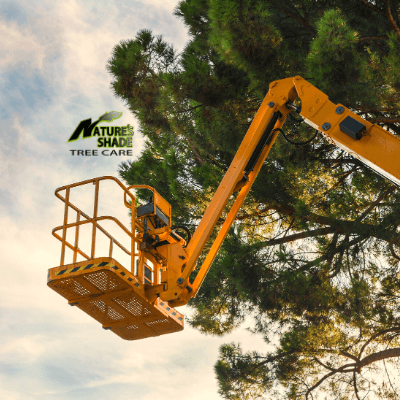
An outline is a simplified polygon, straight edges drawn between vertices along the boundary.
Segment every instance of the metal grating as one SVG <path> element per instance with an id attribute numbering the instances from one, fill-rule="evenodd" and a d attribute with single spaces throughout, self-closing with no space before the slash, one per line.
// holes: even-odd
<path id="1" fill-rule="evenodd" d="M 168 333 L 172 333 L 176 331 L 176 328 L 175 328 L 173 323 L 171 322 L 175 322 L 171 319 L 165 319 L 161 320 L 155 321 L 145 323 L 145 325 L 152 329 L 156 334 L 160 335 Z"/>
<path id="2" fill-rule="evenodd" d="M 75 280 L 70 278 L 65 278 L 67 279 L 62 279 L 54 282 L 52 286 L 53 290 L 54 290 L 65 298 L 68 299 L 80 296 L 84 296 L 90 294 L 90 291 L 88 290 Z"/>
<path id="3" fill-rule="evenodd" d="M 122 289 L 126 287 L 125 282 L 115 277 L 115 275 L 110 271 L 100 271 L 88 274 L 83 277 L 95 286 L 102 291 Z"/>
<path id="4" fill-rule="evenodd" d="M 102 324 L 113 322 L 124 319 L 124 316 L 119 313 L 111 306 L 107 304 L 101 300 L 95 300 L 82 303 L 83 304 L 77 304 L 79 308 L 91 316 L 99 322 L 104 323 Z"/>
<path id="5" fill-rule="evenodd" d="M 125 309 L 132 315 L 137 317 L 140 316 L 145 316 L 151 314 L 151 311 L 146 307 L 135 297 L 133 293 L 131 293 L 118 297 L 114 298 L 114 301 L 120 305 Z"/>
<path id="6" fill-rule="evenodd" d="M 152 336 L 155 336 L 154 332 L 153 332 L 149 330 L 150 329 L 144 330 L 140 327 L 135 325 L 131 325 L 127 327 L 112 328 L 112 331 L 116 334 L 122 338 L 126 340 L 136 340 L 141 339 Z"/>
<path id="7" fill-rule="evenodd" d="M 183 330 L 183 318 L 176 319 L 176 313 L 174 309 L 169 307 L 167 303 L 163 303 L 158 300 L 152 305 L 144 296 L 143 286 L 140 285 L 132 274 L 113 259 L 103 257 L 65 266 L 53 268 L 49 270 L 48 286 L 68 300 L 70 304 L 74 305 L 102 324 L 104 328 L 110 330 L 122 338 L 128 340 L 135 340 Z"/>
<path id="8" fill-rule="evenodd" d="M 162 319 L 154 321 L 153 321 L 146 323 L 146 325 L 151 326 L 162 323 L 169 323 L 168 319 Z"/>

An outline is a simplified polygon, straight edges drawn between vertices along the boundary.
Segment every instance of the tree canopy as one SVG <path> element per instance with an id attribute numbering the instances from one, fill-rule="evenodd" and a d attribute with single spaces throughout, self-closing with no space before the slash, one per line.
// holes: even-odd
<path id="1" fill-rule="evenodd" d="M 400 384 L 398 380 L 400 348 L 400 189 L 318 135 L 311 143 L 295 147 L 279 136 L 198 295 L 190 304 L 195 311 L 190 323 L 204 333 L 222 335 L 238 327 L 249 314 L 254 317 L 253 331 L 275 346 L 275 352 L 259 349 L 246 354 L 236 342 L 222 346 L 215 368 L 222 396 L 227 399 L 281 398 L 286 399 L 311 399 L 323 394 L 328 399 L 399 398 Z M 121 163 L 118 173 L 128 184 L 150 184 L 172 204 L 174 224 L 187 226 L 194 230 L 234 155 L 272 81 L 299 75 L 327 94 L 332 102 L 343 104 L 364 118 L 400 136 L 400 3 L 396 0 L 184 0 L 177 4 L 175 15 L 183 20 L 191 38 L 180 54 L 161 37 L 148 30 L 140 30 L 134 39 L 121 42 L 115 48 L 107 67 L 113 78 L 112 86 L 116 95 L 125 101 L 140 124 L 140 132 L 145 138 L 145 147 L 137 161 Z M 289 136 L 303 141 L 314 133 L 295 115 L 291 115 L 284 127 Z"/>

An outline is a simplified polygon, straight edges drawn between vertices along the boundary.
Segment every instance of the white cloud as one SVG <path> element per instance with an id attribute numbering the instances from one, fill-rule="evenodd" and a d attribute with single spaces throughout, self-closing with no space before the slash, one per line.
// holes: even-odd
<path id="1" fill-rule="evenodd" d="M 18 24 L 12 21 L 4 21 L 0 20 L 0 35 L 2 38 L 0 46 L 1 46 L 0 67 L 4 70 L 14 68 L 21 65 L 28 71 L 36 68 L 40 70 L 42 69 L 44 60 L 46 53 L 46 47 L 39 39 L 32 35 L 32 33 L 28 28 L 18 26 Z"/>
<path id="2" fill-rule="evenodd" d="M 36 361 L 45 350 L 46 346 L 43 340 L 43 335 L 35 335 L 33 336 L 25 337 L 21 338 L 19 337 L 8 341 L 6 347 L 4 344 L 0 345 L 0 356 L 3 362 L 16 362 L 31 363 Z"/>
<path id="3" fill-rule="evenodd" d="M 64 50 L 63 54 L 64 66 L 66 73 L 66 78 L 65 82 L 67 90 L 72 92 L 77 91 L 84 95 L 91 96 L 100 90 L 104 93 L 110 91 L 108 86 L 109 77 L 105 70 L 105 66 L 113 47 L 119 40 L 118 30 L 112 29 L 112 23 L 115 22 L 116 6 L 107 7 L 107 13 L 103 14 L 101 19 L 89 23 L 90 13 L 90 9 L 82 3 L 75 0 L 66 0 L 68 1 L 58 2 L 56 10 L 57 15 L 63 16 L 63 40 Z"/>
<path id="4" fill-rule="evenodd" d="M 52 12 L 52 3 L 45 4 L 27 2 L 25 3 L 14 2 L 13 5 L 19 9 L 26 15 L 27 23 L 22 25 L 13 20 L 7 19 L 0 15 L 0 34 L 2 38 L 0 45 L 0 65 L 3 72 L 18 69 L 22 69 L 27 77 L 31 77 L 34 72 L 46 73 L 46 78 L 50 81 L 55 71 L 49 71 L 48 65 L 54 57 L 58 57 L 62 52 L 62 41 L 63 25 L 60 21 L 60 17 Z"/>
<path id="5" fill-rule="evenodd" d="M 244 339 L 245 349 L 263 345 L 242 331 L 238 331 L 224 339 L 205 336 L 187 326 L 183 332 L 135 342 L 123 341 L 111 332 L 102 330 L 101 325 L 79 310 L 68 306 L 67 301 L 46 286 L 47 269 L 58 265 L 60 258 L 60 245 L 51 235 L 52 228 L 62 223 L 63 204 L 54 197 L 54 190 L 59 186 L 103 175 L 117 176 L 118 163 L 131 157 L 72 157 L 67 139 L 81 119 L 97 117 L 109 110 L 124 111 L 119 124 L 132 124 L 137 132 L 137 124 L 121 102 L 112 95 L 109 86 L 111 78 L 104 68 L 113 48 L 120 40 L 132 38 L 140 28 L 150 28 L 157 34 L 163 34 L 166 40 L 181 49 L 188 38 L 182 22 L 171 16 L 178 1 L 169 0 L 135 1 L 85 1 L 71 0 L 56 2 L 45 0 L 34 2 L 27 0 L 18 3 L 26 13 L 26 22 L 23 26 L 4 18 L 0 20 L 0 52 L 5 55 L 0 61 L 4 81 L 8 72 L 17 72 L 27 83 L 37 73 L 49 87 L 44 88 L 51 99 L 39 107 L 22 107 L 20 101 L 13 105 L 12 112 L 2 124 L 2 130 L 11 134 L 0 136 L 0 195 L 4 199 L 0 207 L 0 245 L 2 249 L 2 266 L 0 284 L 0 361 L 0 397 L 8 400 L 55 399 L 59 400 L 103 398 L 126 399 L 135 391 L 135 400 L 150 400 L 158 397 L 180 399 L 199 400 L 205 398 L 212 400 L 219 399 L 213 368 L 220 343 Z M 113 189 L 107 199 L 112 206 L 122 199 Z M 133 150 L 136 157 L 144 141 L 137 134 Z M 23 85 L 7 95 L 25 98 Z M 93 138 L 76 144 L 84 148 L 95 148 Z M 117 214 L 123 217 L 126 211 L 123 207 Z"/>

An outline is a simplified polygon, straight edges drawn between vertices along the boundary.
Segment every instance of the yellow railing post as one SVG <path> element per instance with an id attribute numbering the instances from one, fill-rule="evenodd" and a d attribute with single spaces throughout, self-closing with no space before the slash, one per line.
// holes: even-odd
<path id="1" fill-rule="evenodd" d="M 113 237 L 112 239 L 111 237 L 110 242 L 109 257 L 112 258 L 113 244 Z"/>
<path id="2" fill-rule="evenodd" d="M 132 201 L 131 206 L 131 234 L 132 232 L 131 240 L 131 271 L 133 275 L 134 273 L 135 251 L 136 227 L 135 228 L 136 223 L 136 207 L 135 200 Z"/>
<path id="3" fill-rule="evenodd" d="M 77 259 L 77 253 L 79 238 L 79 224 L 78 224 L 80 220 L 80 211 L 78 211 L 77 214 L 77 221 L 76 219 L 77 224 L 75 230 L 75 241 L 74 248 L 73 263 L 76 263 Z"/>
<path id="4" fill-rule="evenodd" d="M 94 207 L 93 220 L 92 237 L 91 258 L 95 258 L 95 248 L 96 232 L 97 218 L 98 206 L 99 186 L 99 181 L 97 178 L 94 183 L 95 185 L 95 192 Z"/>
<path id="5" fill-rule="evenodd" d="M 65 258 L 66 238 L 66 233 L 67 229 L 66 225 L 68 224 L 68 214 L 69 200 L 70 188 L 68 187 L 67 186 L 66 191 L 65 203 L 64 216 L 63 232 L 62 241 L 62 246 L 61 255 L 60 266 L 64 265 Z"/>

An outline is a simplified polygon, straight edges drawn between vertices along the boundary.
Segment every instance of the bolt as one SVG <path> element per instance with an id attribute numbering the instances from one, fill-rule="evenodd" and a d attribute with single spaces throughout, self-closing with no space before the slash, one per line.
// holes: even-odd
<path id="1" fill-rule="evenodd" d="M 344 107 L 340 106 L 339 105 L 336 109 L 336 113 L 338 114 L 342 114 L 344 111 Z"/>
<path id="2" fill-rule="evenodd" d="M 271 101 L 271 102 L 268 103 L 268 106 L 272 108 L 273 106 L 274 108 L 275 103 Z"/>
<path id="3" fill-rule="evenodd" d="M 183 281 L 183 277 L 182 279 L 181 277 L 177 279 L 177 283 L 180 284 L 182 284 L 184 280 Z"/>
<path id="4" fill-rule="evenodd" d="M 322 125 L 322 129 L 325 130 L 329 130 L 331 127 L 330 123 L 325 123 Z"/>

